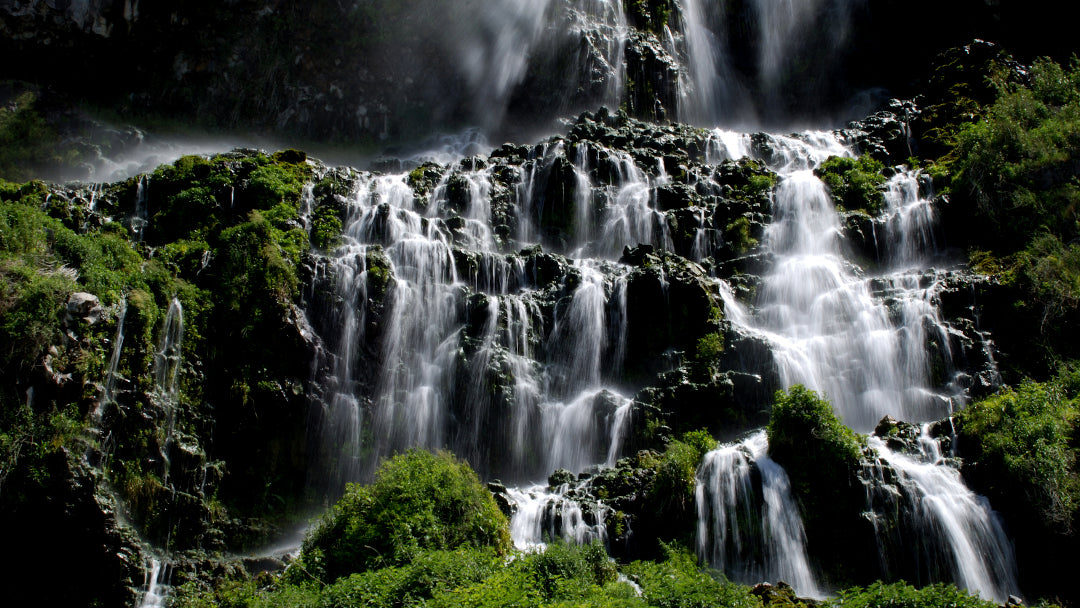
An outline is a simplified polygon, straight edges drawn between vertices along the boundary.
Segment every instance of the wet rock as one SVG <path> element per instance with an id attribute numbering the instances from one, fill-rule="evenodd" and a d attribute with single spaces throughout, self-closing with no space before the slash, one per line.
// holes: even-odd
<path id="1" fill-rule="evenodd" d="M 65 314 L 63 321 L 64 327 L 73 327 L 80 321 L 90 325 L 94 324 L 101 320 L 105 312 L 97 296 L 83 292 L 72 293 L 67 302 Z"/>

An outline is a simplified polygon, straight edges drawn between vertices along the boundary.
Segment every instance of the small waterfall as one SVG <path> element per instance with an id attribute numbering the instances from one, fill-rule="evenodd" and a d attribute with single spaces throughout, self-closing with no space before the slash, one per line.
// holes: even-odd
<path id="1" fill-rule="evenodd" d="M 179 299 L 174 297 L 167 311 L 155 353 L 152 373 L 155 382 L 153 395 L 165 416 L 166 435 L 162 455 L 165 465 L 163 483 L 167 482 L 170 464 L 169 455 L 174 437 L 176 410 L 179 403 L 179 376 L 183 361 L 182 344 L 184 328 L 183 309 Z"/>
<path id="2" fill-rule="evenodd" d="M 763 429 L 740 443 L 723 446 L 706 454 L 698 470 L 695 489 L 698 521 L 698 552 L 701 557 L 739 582 L 751 584 L 766 580 L 787 582 L 802 596 L 821 597 L 822 593 L 811 570 L 807 556 L 805 532 L 786 472 L 767 456 L 768 445 L 766 435 Z"/>
<path id="3" fill-rule="evenodd" d="M 868 471 L 872 481 L 868 495 L 868 516 L 874 524 L 885 569 L 903 568 L 896 558 L 915 553 L 907 559 L 918 566 L 914 575 L 922 584 L 949 579 L 959 586 L 978 593 L 985 599 L 1001 602 L 1018 590 L 1016 568 L 1012 546 L 997 516 L 985 498 L 975 494 L 965 486 L 959 472 L 943 458 L 939 442 L 929 435 L 929 425 L 924 425 L 919 440 L 919 452 L 914 454 L 892 451 L 879 438 L 871 437 L 871 445 L 880 456 L 880 461 Z"/>
<path id="4" fill-rule="evenodd" d="M 155 558 L 150 561 L 149 569 L 144 571 L 143 595 L 138 608 L 164 608 L 171 588 L 170 583 L 172 571 L 168 564 Z"/>
<path id="5" fill-rule="evenodd" d="M 883 241 L 879 246 L 883 251 L 883 257 L 892 268 L 902 269 L 925 264 L 927 259 L 939 251 L 935 237 L 936 217 L 933 201 L 932 182 L 915 170 L 903 169 L 887 181 L 885 217 Z"/>
<path id="6" fill-rule="evenodd" d="M 139 179 L 137 183 L 134 214 L 131 220 L 131 228 L 135 242 L 142 242 L 145 235 L 145 230 L 149 222 L 148 199 L 148 192 L 150 183 L 150 179 L 149 175 L 144 174 Z"/>
<path id="7" fill-rule="evenodd" d="M 104 389 L 100 400 L 93 414 L 93 419 L 95 426 L 99 427 L 106 408 L 110 405 L 115 403 L 116 384 L 117 372 L 124 340 L 124 325 L 127 309 L 127 303 L 126 296 L 123 296 L 119 304 L 119 310 L 117 318 L 117 325 L 113 340 L 112 349 L 106 373 Z"/>
<path id="8" fill-rule="evenodd" d="M 962 394 L 941 393 L 931 387 L 930 365 L 926 357 L 926 326 L 934 327 L 943 336 L 946 331 L 934 304 L 936 290 L 923 288 L 920 276 L 901 274 L 870 281 L 844 257 L 840 221 L 825 185 L 808 170 L 829 156 L 849 154 L 838 139 L 824 133 L 810 133 L 800 138 L 770 136 L 769 161 L 782 178 L 773 195 L 773 222 L 767 227 L 763 244 L 776 260 L 758 288 L 756 313 L 748 321 L 750 331 L 757 331 L 771 343 L 783 385 L 803 384 L 827 397 L 846 424 L 858 430 L 870 430 L 885 414 L 919 422 L 949 415 Z M 889 242 L 904 242 L 908 228 L 928 229 L 925 222 L 892 222 L 887 231 Z M 889 196 L 896 206 L 907 200 L 897 193 Z M 901 193 L 906 182 L 896 178 L 893 189 Z M 914 262 L 908 257 L 901 257 L 904 267 Z M 948 339 L 941 339 L 944 349 L 948 349 Z"/>
<path id="9" fill-rule="evenodd" d="M 508 489 L 509 496 L 517 506 L 511 521 L 511 536 L 516 548 L 520 550 L 543 550 L 546 545 L 559 539 L 569 543 L 586 544 L 596 540 L 607 543 L 607 533 L 605 521 L 610 509 L 599 502 L 587 508 L 567 495 L 577 489 L 576 484 L 563 484 L 552 489 L 542 485 L 531 486 L 523 490 L 515 488 Z"/>

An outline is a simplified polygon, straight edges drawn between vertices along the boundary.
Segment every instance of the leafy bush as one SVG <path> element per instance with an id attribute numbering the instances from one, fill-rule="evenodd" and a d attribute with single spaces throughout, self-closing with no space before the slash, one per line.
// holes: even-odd
<path id="1" fill-rule="evenodd" d="M 702 608 L 723 606 L 733 608 L 753 608 L 760 605 L 758 599 L 749 592 L 749 588 L 729 583 L 719 573 L 702 571 L 698 566 L 695 558 L 690 552 L 683 549 L 665 547 L 666 559 L 662 562 L 637 561 L 626 567 L 625 572 L 636 580 L 642 591 L 642 597 L 648 605 L 663 608 Z"/>
<path id="2" fill-rule="evenodd" d="M 427 551 L 418 554 L 406 565 L 353 574 L 338 581 L 326 589 L 322 605 L 326 608 L 345 608 L 355 606 L 421 606 L 437 594 L 480 582 L 490 577 L 503 567 L 502 561 L 492 549 L 459 548 L 453 551 Z"/>
<path id="3" fill-rule="evenodd" d="M 790 463 L 798 463 L 798 468 L 810 471 L 847 470 L 858 465 L 861 451 L 861 440 L 852 430 L 845 426 L 835 414 L 829 402 L 821 398 L 814 392 L 801 385 L 795 385 L 786 392 L 780 391 L 776 393 L 768 428 L 769 455 L 786 466 Z"/>
<path id="4" fill-rule="evenodd" d="M 1080 201 L 1080 180 L 1076 178 L 1080 164 L 1080 63 L 1074 63 L 1068 71 L 1048 59 L 1041 59 L 1032 64 L 1030 87 L 998 79 L 998 99 L 987 109 L 983 120 L 966 125 L 958 134 L 953 192 L 972 199 L 978 225 L 973 236 L 980 241 L 1015 251 L 1024 247 L 1035 234 L 1046 230 L 1067 242 L 1078 234 L 1077 205 Z"/>
<path id="5" fill-rule="evenodd" d="M 649 494 L 661 511 L 667 511 L 674 515 L 688 513 L 694 499 L 696 470 L 706 453 L 716 448 L 717 443 L 706 430 L 699 430 L 686 433 L 679 439 L 670 442 L 657 465 L 657 473 Z"/>
<path id="6" fill-rule="evenodd" d="M 995 504 L 1008 504 L 1040 519 L 1046 528 L 1068 532 L 1074 524 L 1080 504 L 1080 474 L 1077 470 L 1076 426 L 1080 419 L 1080 404 L 1077 400 L 1077 375 L 1071 372 L 1050 383 L 1027 382 L 1014 389 L 1008 387 L 996 395 L 968 406 L 957 417 L 959 445 L 979 481 L 978 485 L 997 499 Z"/>
<path id="7" fill-rule="evenodd" d="M 508 524 L 488 490 L 482 485 L 467 464 L 446 453 L 433 454 L 417 449 L 387 460 L 380 466 L 373 484 L 365 486 L 350 484 L 345 495 L 310 533 L 304 542 L 303 561 L 310 572 L 318 572 L 330 582 L 354 572 L 361 572 L 378 567 L 404 564 L 424 550 L 440 549 L 447 550 L 464 546 L 491 547 L 500 555 L 510 548 Z"/>
<path id="8" fill-rule="evenodd" d="M 837 204 L 848 211 L 863 210 L 873 215 L 881 212 L 885 203 L 883 189 L 886 179 L 882 173 L 884 165 L 867 154 L 856 159 L 845 157 L 832 156 L 815 169 L 815 174 L 829 187 Z"/>
<path id="9" fill-rule="evenodd" d="M 856 587 L 842 591 L 836 597 L 825 602 L 825 606 L 849 608 L 876 608 L 886 606 L 893 608 L 938 608 L 942 607 L 963 608 L 990 608 L 998 606 L 994 602 L 982 599 L 950 584 L 935 584 L 919 589 L 911 586 L 902 581 L 887 584 L 879 581 L 865 588 Z"/>

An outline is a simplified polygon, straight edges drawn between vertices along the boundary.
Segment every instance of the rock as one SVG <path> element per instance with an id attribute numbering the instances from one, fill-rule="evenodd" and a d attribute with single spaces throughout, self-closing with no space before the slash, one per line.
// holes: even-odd
<path id="1" fill-rule="evenodd" d="M 97 296 L 82 291 L 71 294 L 67 302 L 65 314 L 63 321 L 64 327 L 72 327 L 80 321 L 92 325 L 100 321 L 104 314 L 104 311 Z"/>
<path id="2" fill-rule="evenodd" d="M 574 476 L 569 470 L 559 468 L 548 477 L 548 483 L 550 487 L 558 487 L 562 485 L 574 483 L 575 478 Z"/>

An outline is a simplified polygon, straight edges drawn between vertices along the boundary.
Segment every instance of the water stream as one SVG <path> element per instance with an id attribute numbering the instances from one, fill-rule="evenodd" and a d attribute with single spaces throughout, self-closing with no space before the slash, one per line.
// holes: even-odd
<path id="1" fill-rule="evenodd" d="M 950 579 L 961 587 L 978 593 L 985 599 L 1002 602 L 1018 590 L 1016 566 L 1011 542 L 1005 532 L 998 516 L 991 508 L 986 498 L 975 494 L 964 483 L 959 472 L 943 458 L 939 441 L 929 435 L 929 425 L 924 425 L 918 443 L 918 451 L 914 453 L 894 451 L 878 438 L 871 436 L 871 444 L 881 459 L 868 468 L 869 478 L 875 482 L 868 486 L 868 513 L 874 525 L 885 572 L 898 572 L 922 584 Z"/>
<path id="2" fill-rule="evenodd" d="M 722 570 L 738 583 L 754 584 L 763 581 L 785 581 L 802 597 L 823 597 L 807 557 L 805 532 L 787 475 L 782 467 L 767 457 L 768 443 L 763 429 L 740 443 L 727 445 L 706 454 L 697 472 L 695 496 L 698 520 L 698 553 L 703 560 Z"/>

